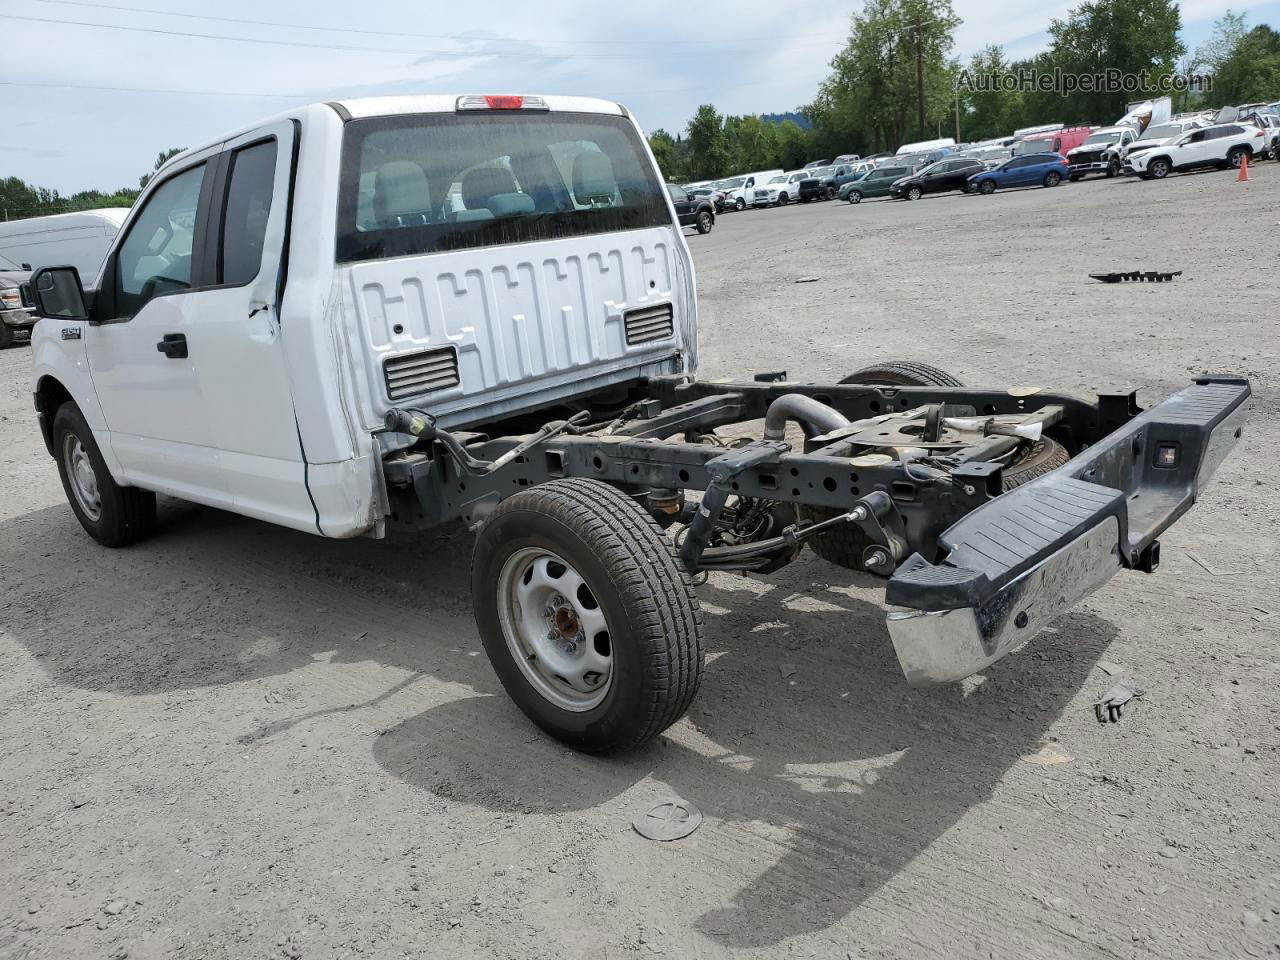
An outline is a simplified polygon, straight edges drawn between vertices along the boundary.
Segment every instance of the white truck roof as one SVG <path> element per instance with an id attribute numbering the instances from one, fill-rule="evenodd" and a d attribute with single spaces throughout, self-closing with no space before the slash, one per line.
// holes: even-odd
<path id="1" fill-rule="evenodd" d="M 112 241 L 129 213 L 129 208 L 100 208 L 91 210 L 0 222 L 0 254 L 17 263 L 29 263 L 33 270 L 44 266 L 75 265 L 88 282 L 95 275 Z"/>

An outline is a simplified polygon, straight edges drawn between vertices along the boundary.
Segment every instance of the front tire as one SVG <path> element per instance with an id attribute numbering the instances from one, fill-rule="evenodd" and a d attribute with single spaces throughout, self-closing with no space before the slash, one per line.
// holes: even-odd
<path id="1" fill-rule="evenodd" d="M 917 186 L 912 186 L 906 193 L 906 199 L 914 202 L 922 198 L 922 192 L 921 188 Z"/>
<path id="2" fill-rule="evenodd" d="M 1163 179 L 1167 177 L 1171 171 L 1170 162 L 1162 158 L 1158 158 L 1151 161 L 1148 166 L 1147 173 L 1151 179 Z"/>
<path id="3" fill-rule="evenodd" d="M 0 322 L 0 349 L 6 349 L 13 345 L 16 339 L 15 335 L 14 328 L 7 324 Z"/>
<path id="4" fill-rule="evenodd" d="M 710 212 L 704 210 L 698 214 L 695 226 L 696 231 L 700 234 L 706 234 L 710 232 L 714 225 L 714 218 Z"/>
<path id="5" fill-rule="evenodd" d="M 746 201 L 740 197 L 735 200 L 735 207 L 736 211 L 740 212 L 744 210 L 746 206 Z"/>
<path id="6" fill-rule="evenodd" d="M 789 199 L 788 195 L 784 192 L 779 194 L 777 202 L 779 206 L 784 206 L 789 203 Z"/>
<path id="7" fill-rule="evenodd" d="M 994 193 L 996 189 L 996 185 L 994 181 L 989 179 L 981 182 L 978 189 L 981 194 L 986 195 L 990 195 Z"/>
<path id="8" fill-rule="evenodd" d="M 472 580 L 476 621 L 486 652 L 507 693 L 532 721 L 559 740 L 588 753 L 611 753 L 635 748 L 655 738 L 685 713 L 700 684 L 703 667 L 702 622 L 691 579 L 677 557 L 673 543 L 635 502 L 610 485 L 595 480 L 569 479 L 553 481 L 509 497 L 494 510 L 478 536 L 473 557 Z"/>
<path id="9" fill-rule="evenodd" d="M 864 196 L 857 190 L 852 190 L 846 198 L 848 203 L 855 204 L 860 203 Z"/>
<path id="10" fill-rule="evenodd" d="M 76 405 L 69 401 L 58 408 L 52 427 L 55 456 L 65 494 L 79 522 L 94 540 L 107 547 L 122 547 L 146 537 L 155 528 L 156 498 L 153 492 L 117 484 L 111 475 L 90 428 Z"/>

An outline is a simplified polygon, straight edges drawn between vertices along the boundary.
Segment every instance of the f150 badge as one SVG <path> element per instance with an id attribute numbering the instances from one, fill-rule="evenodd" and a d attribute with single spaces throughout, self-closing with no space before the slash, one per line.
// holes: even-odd
<path id="1" fill-rule="evenodd" d="M 82 339 L 82 331 L 80 327 L 65 327 L 61 329 L 61 340 L 78 340 Z"/>

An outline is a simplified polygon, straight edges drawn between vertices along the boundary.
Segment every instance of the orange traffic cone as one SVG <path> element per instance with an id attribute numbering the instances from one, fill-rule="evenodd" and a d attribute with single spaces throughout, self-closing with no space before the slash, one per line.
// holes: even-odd
<path id="1" fill-rule="evenodd" d="M 1249 180 L 1248 167 L 1248 156 L 1246 154 L 1241 156 L 1241 160 L 1237 182 L 1246 182 Z"/>

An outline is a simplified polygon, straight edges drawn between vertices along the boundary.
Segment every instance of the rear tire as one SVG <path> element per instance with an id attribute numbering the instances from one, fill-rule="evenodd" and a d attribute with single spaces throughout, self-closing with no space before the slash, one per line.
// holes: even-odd
<path id="1" fill-rule="evenodd" d="M 1057 186 L 1061 181 L 1061 175 L 1055 171 L 1051 171 L 1046 174 L 1043 180 L 1043 186 L 1047 188 L 1052 188 Z"/>
<path id="2" fill-rule="evenodd" d="M 1244 157 L 1250 154 L 1249 148 L 1241 147 L 1237 147 L 1228 152 L 1227 159 L 1228 166 L 1234 169 L 1238 169 L 1242 164 Z"/>
<path id="3" fill-rule="evenodd" d="M 66 497 L 80 523 L 94 540 L 107 547 L 121 547 L 142 539 L 153 531 L 156 517 L 156 498 L 153 492 L 118 484 L 111 475 L 91 430 L 77 406 L 72 401 L 61 405 L 54 416 L 52 435 L 56 462 Z"/>
<path id="4" fill-rule="evenodd" d="M 697 692 L 703 672 L 702 621 L 691 578 L 678 559 L 673 542 L 633 500 L 604 482 L 582 479 L 556 480 L 516 494 L 499 504 L 480 531 L 473 556 L 472 582 L 476 622 L 489 659 L 510 697 L 533 722 L 561 741 L 586 752 L 611 753 L 635 748 L 656 737 L 684 714 Z"/>

